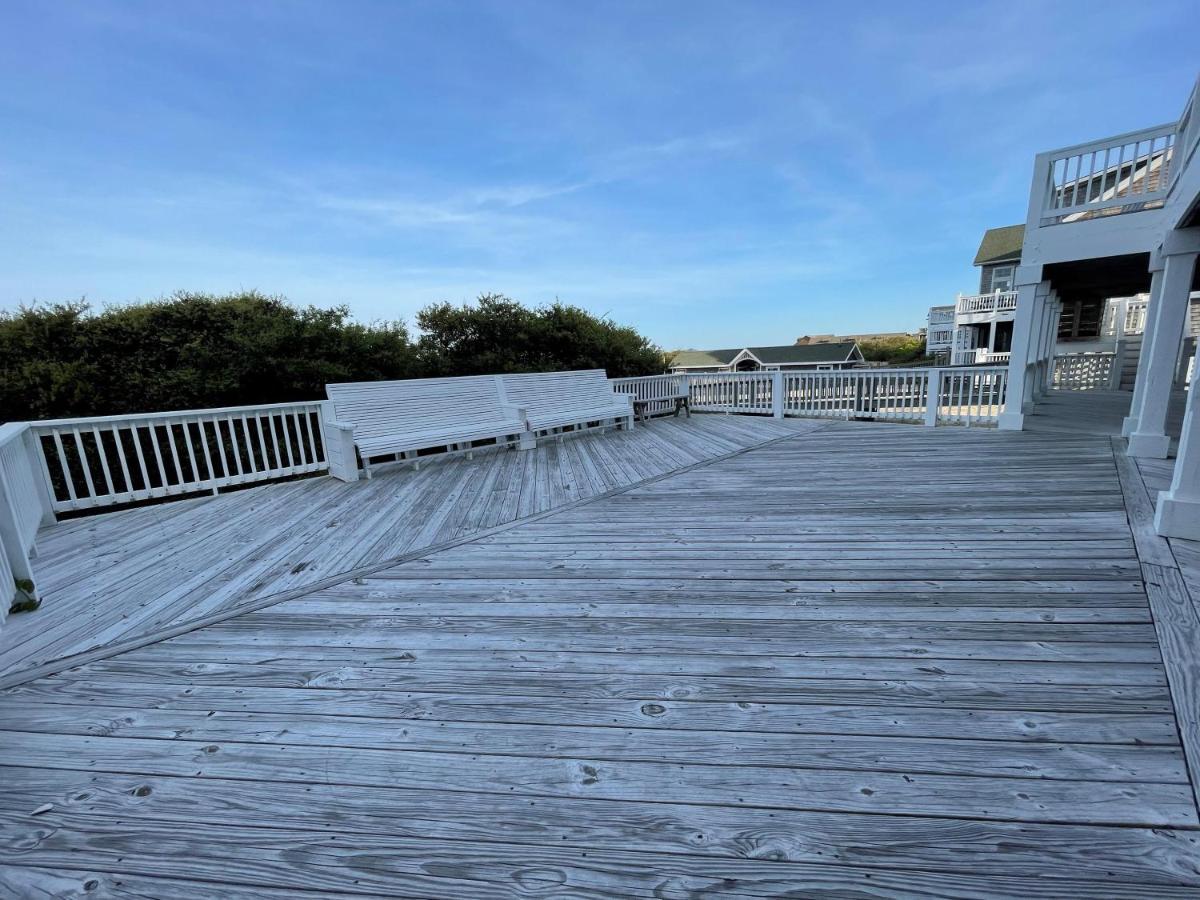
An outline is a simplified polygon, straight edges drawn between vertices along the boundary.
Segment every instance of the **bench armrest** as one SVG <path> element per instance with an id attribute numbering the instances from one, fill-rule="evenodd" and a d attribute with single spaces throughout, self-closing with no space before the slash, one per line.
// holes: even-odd
<path id="1" fill-rule="evenodd" d="M 503 405 L 501 409 L 503 413 L 511 418 L 519 421 L 523 423 L 527 430 L 529 426 L 527 414 L 527 409 L 513 405 Z"/>

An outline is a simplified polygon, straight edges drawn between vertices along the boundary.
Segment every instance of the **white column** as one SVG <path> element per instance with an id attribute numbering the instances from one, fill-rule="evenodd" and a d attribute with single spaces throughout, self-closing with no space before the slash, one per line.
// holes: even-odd
<path id="1" fill-rule="evenodd" d="M 1041 325 L 1039 331 L 1039 339 L 1037 357 L 1035 364 L 1035 377 L 1032 398 L 1035 402 L 1044 398 L 1050 383 L 1057 315 L 1057 295 L 1052 289 L 1043 301 Z"/>
<path id="2" fill-rule="evenodd" d="M 1164 253 L 1160 305 L 1146 369 L 1144 394 L 1136 429 L 1129 437 L 1128 451 L 1131 456 L 1149 458 L 1167 458 L 1170 440 L 1165 432 L 1168 407 L 1174 379 L 1175 367 L 1186 319 L 1192 276 L 1198 254 L 1194 251 L 1174 254 Z"/>
<path id="3" fill-rule="evenodd" d="M 1157 329 L 1157 316 L 1161 307 L 1162 271 L 1163 267 L 1162 258 L 1155 252 L 1151 257 L 1151 284 L 1147 307 L 1140 351 L 1129 415 L 1123 420 L 1122 433 L 1126 438 L 1135 432 L 1145 397 L 1146 378 L 1154 336 Z"/>
<path id="4" fill-rule="evenodd" d="M 1164 536 L 1194 539 L 1200 539 L 1200 410 L 1197 410 L 1196 390 L 1189 391 L 1171 487 L 1159 494 L 1155 518 L 1156 531 Z"/>
<path id="5" fill-rule="evenodd" d="M 1025 411 L 1024 401 L 1031 386 L 1030 365 L 1039 335 L 1037 331 L 1039 299 L 1039 295 L 1049 291 L 1049 282 L 1041 282 L 1041 266 L 1019 267 L 1017 275 L 1018 300 L 1014 320 L 1012 348 L 1010 357 L 1004 410 L 998 418 L 998 428 L 1006 430 L 1022 430 Z"/>

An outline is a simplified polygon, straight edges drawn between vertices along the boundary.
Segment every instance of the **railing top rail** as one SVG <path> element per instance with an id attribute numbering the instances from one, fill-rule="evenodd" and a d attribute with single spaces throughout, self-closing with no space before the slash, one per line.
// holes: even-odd
<path id="1" fill-rule="evenodd" d="M 688 373 L 665 373 L 664 374 L 637 376 L 626 376 L 608 379 L 611 382 L 621 382 L 657 379 L 676 378 Z"/>
<path id="2" fill-rule="evenodd" d="M 207 408 L 144 413 L 134 413 L 103 416 L 69 418 L 45 420 L 35 420 L 24 423 L 9 423 L 26 425 L 36 429 L 52 427 L 69 427 L 83 425 L 95 425 L 109 423 L 155 420 L 202 416 L 207 417 L 234 414 L 241 414 L 307 407 L 318 405 L 322 400 L 306 400 L 280 403 L 264 404 L 218 408 Z"/>
<path id="3" fill-rule="evenodd" d="M 1119 145 L 1132 143 L 1136 140 L 1173 134 L 1178 130 L 1179 120 L 1172 122 L 1081 143 L 1042 152 L 1037 155 L 1042 158 L 1057 159 L 1066 156 L 1072 156 Z"/>

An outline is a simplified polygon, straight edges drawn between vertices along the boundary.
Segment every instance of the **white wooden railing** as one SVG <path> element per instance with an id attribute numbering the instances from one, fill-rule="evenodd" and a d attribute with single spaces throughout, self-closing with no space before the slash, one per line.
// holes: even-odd
<path id="1" fill-rule="evenodd" d="M 1152 203 L 1160 206 L 1171 181 L 1178 122 L 1167 124 L 1041 154 L 1036 161 L 1035 179 L 1044 177 L 1045 191 L 1042 213 L 1043 224 L 1071 221 L 1089 216 L 1101 210 L 1112 210 L 1129 206 L 1140 209 Z"/>
<path id="2" fill-rule="evenodd" d="M 35 443 L 30 427 L 25 423 L 0 424 L 0 624 L 4 621 L 10 605 L 17 594 L 16 581 L 35 581 L 29 558 L 33 555 L 38 528 L 45 522 L 53 521 L 48 488 L 36 460 Z"/>
<path id="3" fill-rule="evenodd" d="M 1200 78 L 1198 76 L 1178 124 L 1170 184 L 1168 192 L 1172 190 L 1181 173 L 1194 162 L 1194 158 L 1200 145 Z"/>
<path id="4" fill-rule="evenodd" d="M 690 408 L 694 410 L 717 412 L 773 415 L 775 394 L 774 390 L 777 372 L 758 371 L 737 373 L 704 373 L 687 375 Z"/>
<path id="5" fill-rule="evenodd" d="M 801 417 L 858 419 L 921 423 L 930 425 L 994 423 L 1003 409 L 1007 382 L 1007 367 L 974 366 L 967 368 L 855 369 L 850 370 L 731 373 L 700 373 L 674 376 L 687 386 L 691 408 L 695 411 Z M 636 393 L 642 389 L 637 382 L 645 382 L 645 391 L 654 390 L 655 381 L 664 376 L 648 376 L 642 379 L 613 379 L 614 390 Z"/>
<path id="6" fill-rule="evenodd" d="M 666 374 L 664 375 L 633 377 L 610 379 L 610 383 L 616 393 L 631 393 L 637 401 L 649 401 L 647 412 L 651 415 L 666 412 L 674 412 L 675 407 L 674 397 L 686 391 L 686 376 L 679 374 Z"/>
<path id="7" fill-rule="evenodd" d="M 994 365 L 1007 364 L 1010 358 L 1010 352 L 1002 352 L 992 351 L 985 347 L 979 347 L 955 350 L 953 356 L 953 364 L 958 365 Z"/>
<path id="8" fill-rule="evenodd" d="M 1053 387 L 1061 390 L 1080 391 L 1107 390 L 1112 389 L 1113 370 L 1115 354 L 1111 352 L 1062 354 L 1055 357 L 1051 381 Z"/>
<path id="9" fill-rule="evenodd" d="M 82 510 L 205 491 L 216 493 L 220 488 L 327 470 L 321 428 L 320 403 L 304 402 L 256 406 L 30 422 L 46 483 L 52 486 L 52 509 L 57 512 Z"/>
<path id="10" fill-rule="evenodd" d="M 936 327 L 928 329 L 927 336 L 927 347 L 937 347 L 944 348 L 952 345 L 954 337 L 954 327 Z"/>
<path id="11" fill-rule="evenodd" d="M 998 291 L 987 294 L 959 296 L 956 302 L 956 311 L 961 314 L 985 314 L 1014 311 L 1017 306 L 1017 299 L 1018 295 L 1016 291 Z"/>

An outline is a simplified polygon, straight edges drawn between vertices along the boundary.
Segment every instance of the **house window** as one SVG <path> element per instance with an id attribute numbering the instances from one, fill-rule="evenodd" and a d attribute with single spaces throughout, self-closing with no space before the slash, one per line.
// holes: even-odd
<path id="1" fill-rule="evenodd" d="M 1095 340 L 1100 336 L 1103 305 L 1102 301 L 1064 301 L 1060 315 L 1058 331 L 1058 341 Z"/>
<path id="2" fill-rule="evenodd" d="M 993 292 L 1007 292 L 1012 290 L 1015 272 L 1014 265 L 994 266 L 991 273 L 991 285 L 990 290 Z"/>

